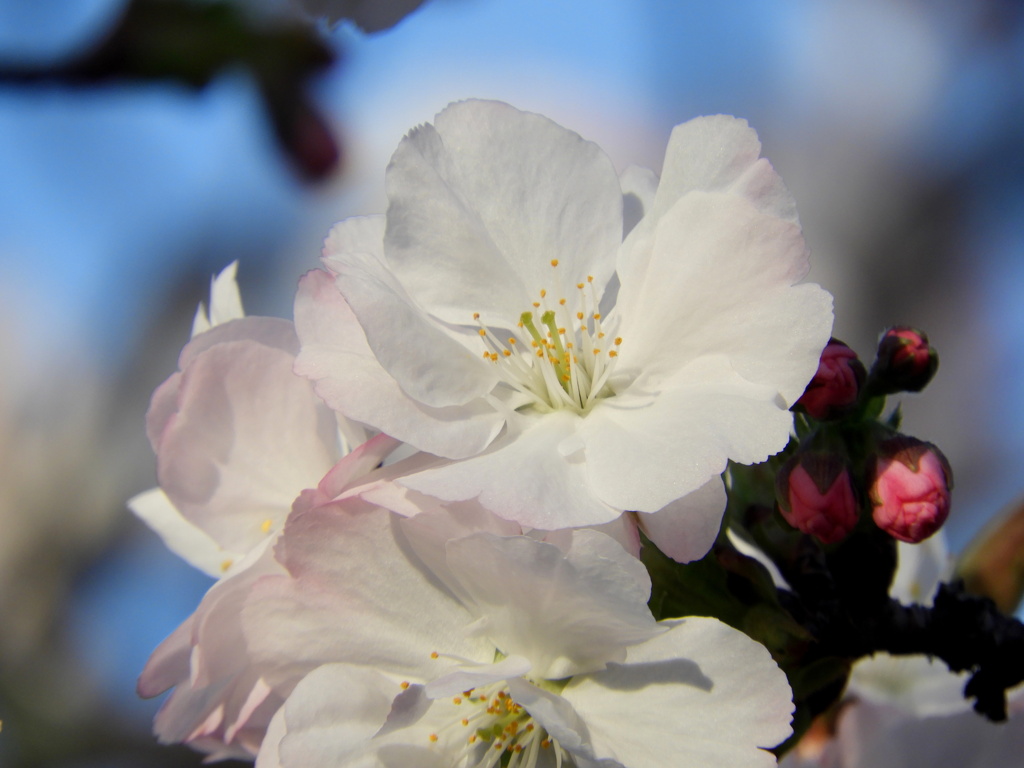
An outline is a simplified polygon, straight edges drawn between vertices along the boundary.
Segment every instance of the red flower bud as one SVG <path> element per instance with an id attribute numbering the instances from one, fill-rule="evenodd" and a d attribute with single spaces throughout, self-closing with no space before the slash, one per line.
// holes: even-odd
<path id="1" fill-rule="evenodd" d="M 833 454 L 817 453 L 804 453 L 795 457 L 785 464 L 777 476 L 776 489 L 780 511 L 788 523 L 802 532 L 814 536 L 824 544 L 835 543 L 845 538 L 858 522 L 858 507 L 848 469 L 843 461 Z"/>
<path id="2" fill-rule="evenodd" d="M 850 409 L 856 403 L 862 386 L 866 377 L 866 370 L 854 351 L 844 343 L 836 339 L 831 339 L 822 351 L 818 369 L 805 391 L 796 403 L 815 419 L 830 419 L 841 415 Z"/>
<path id="3" fill-rule="evenodd" d="M 870 372 L 871 388 L 881 394 L 889 394 L 902 391 L 918 392 L 922 390 L 934 376 L 939 363 L 937 352 L 930 346 L 926 334 L 913 328 L 896 326 L 885 331 L 880 338 L 876 359 Z"/>
<path id="4" fill-rule="evenodd" d="M 872 515 L 876 524 L 895 538 L 910 543 L 918 543 L 928 538 L 942 526 L 949 514 L 951 498 L 952 471 L 948 462 L 939 449 L 929 443 L 901 435 L 885 441 L 880 445 L 871 477 L 869 494 L 874 508 Z"/>

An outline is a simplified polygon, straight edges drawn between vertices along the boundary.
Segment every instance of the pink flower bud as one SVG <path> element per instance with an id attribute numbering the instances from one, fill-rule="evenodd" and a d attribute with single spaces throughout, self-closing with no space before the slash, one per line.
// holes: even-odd
<path id="1" fill-rule="evenodd" d="M 873 518 L 876 524 L 895 538 L 910 543 L 918 543 L 928 538 L 942 526 L 949 514 L 951 498 L 952 472 L 948 462 L 939 449 L 928 443 L 902 435 L 885 441 L 880 445 L 872 474 L 869 493 L 873 507 Z"/>
<path id="2" fill-rule="evenodd" d="M 820 453 L 803 453 L 792 459 L 781 469 L 777 478 L 776 488 L 780 511 L 788 523 L 802 532 L 814 536 L 825 545 L 843 540 L 855 526 L 858 520 L 858 508 L 850 476 L 845 463 L 836 455 Z"/>
<path id="3" fill-rule="evenodd" d="M 934 376 L 939 362 L 937 352 L 930 346 L 926 334 L 913 328 L 896 326 L 885 331 L 880 338 L 876 360 L 872 367 L 870 374 L 872 388 L 882 394 L 889 394 L 902 391 L 918 392 L 922 390 Z"/>
<path id="4" fill-rule="evenodd" d="M 866 377 L 866 369 L 852 349 L 839 340 L 831 339 L 822 352 L 817 371 L 803 394 L 797 402 L 808 414 L 817 419 L 830 419 L 841 415 L 852 407 L 857 401 L 861 387 Z"/>

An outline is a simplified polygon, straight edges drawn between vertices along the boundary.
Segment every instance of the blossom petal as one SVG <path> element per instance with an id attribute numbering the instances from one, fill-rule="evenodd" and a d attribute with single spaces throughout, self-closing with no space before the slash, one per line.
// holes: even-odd
<path id="1" fill-rule="evenodd" d="M 698 765 L 710 768 L 765 768 L 776 765 L 774 756 L 762 749 L 774 747 L 790 735 L 791 693 L 785 677 L 762 646 L 714 619 L 691 618 L 668 623 L 673 629 L 638 646 L 630 647 L 625 664 L 611 664 L 607 670 L 573 679 L 562 693 L 588 727 L 595 755 L 599 758 L 610 758 L 630 768 L 662 768 L 666 765 Z"/>
<path id="2" fill-rule="evenodd" d="M 488 636 L 504 654 L 525 656 L 533 663 L 532 675 L 546 679 L 557 679 L 603 667 L 608 661 L 624 659 L 626 646 L 641 642 L 660 630 L 645 603 L 650 590 L 637 587 L 636 561 L 615 542 L 595 532 L 580 532 L 583 550 L 574 558 L 568 557 L 556 546 L 527 537 L 498 537 L 491 534 L 477 534 L 447 543 L 448 565 L 469 599 L 467 604 L 479 619 L 477 631 Z M 604 539 L 609 546 L 600 546 L 593 539 Z"/>
<path id="3" fill-rule="evenodd" d="M 434 124 L 413 129 L 396 150 L 386 176 L 389 204 L 385 250 L 388 261 L 411 296 L 430 313 L 449 323 L 465 324 L 475 311 L 490 325 L 511 327 L 542 287 L 557 295 L 569 296 L 573 284 L 593 274 L 597 288 L 603 288 L 612 273 L 622 229 L 621 195 L 615 170 L 607 156 L 595 145 L 544 117 L 519 111 L 499 102 L 470 101 L 453 104 L 437 116 Z M 560 262 L 557 271 L 550 267 L 552 259 Z"/>
<path id="4" fill-rule="evenodd" d="M 246 552 L 282 524 L 296 495 L 304 488 L 313 487 L 334 462 L 338 439 L 335 418 L 316 398 L 309 383 L 292 372 L 294 358 L 290 353 L 249 340 L 220 343 L 195 357 L 181 375 L 177 412 L 169 419 L 160 436 L 158 450 L 158 475 L 161 486 L 180 513 L 228 550 Z"/>
<path id="5" fill-rule="evenodd" d="M 618 332 L 622 338 L 618 372 L 623 377 L 665 375 L 704 355 L 726 354 L 738 373 L 749 381 L 771 385 L 781 394 L 788 408 L 801 394 L 818 367 L 819 355 L 832 330 L 831 296 L 817 285 L 794 285 L 808 270 L 807 250 L 797 225 L 762 213 L 744 199 L 695 191 L 684 197 L 659 220 L 654 236 L 651 257 L 643 271 L 620 271 L 621 286 L 616 311 L 622 320 Z"/>
<path id="6" fill-rule="evenodd" d="M 588 484 L 596 495 L 611 506 L 654 513 L 704 485 L 724 470 L 728 459 L 743 463 L 759 462 L 786 446 L 793 416 L 780 406 L 773 388 L 756 385 L 739 376 L 723 356 L 702 357 L 662 383 L 663 388 L 653 396 L 620 396 L 600 402 L 582 422 L 577 434 L 585 447 Z M 697 525 L 696 531 L 707 531 L 711 519 Z M 711 507 L 701 507 L 710 515 Z"/>
<path id="7" fill-rule="evenodd" d="M 313 380 L 317 394 L 332 408 L 357 421 L 369 424 L 403 441 L 436 455 L 457 458 L 474 455 L 487 446 L 502 428 L 503 417 L 486 404 L 464 407 L 430 408 L 410 398 L 381 366 L 370 350 L 361 327 L 328 273 L 316 269 L 301 279 L 295 305 L 295 325 L 303 346 L 294 366 L 296 372 Z"/>
<path id="8" fill-rule="evenodd" d="M 560 410 L 533 421 L 522 434 L 500 437 L 489 451 L 478 456 L 407 476 L 398 481 L 404 486 L 446 500 L 464 500 L 474 498 L 498 515 L 526 526 L 548 530 L 606 523 L 617 517 L 620 511 L 599 498 L 591 491 L 587 467 L 579 450 L 564 456 L 559 445 L 573 436 L 580 422 L 579 416 Z"/>
<path id="9" fill-rule="evenodd" d="M 413 681 L 437 675 L 439 662 L 431 657 L 432 650 L 478 661 L 493 661 L 493 644 L 464 637 L 463 628 L 474 618 L 407 554 L 407 548 L 394 516 L 384 510 L 354 511 L 337 502 L 292 515 L 278 545 L 276 554 L 291 576 L 263 579 L 254 587 L 242 611 L 242 625 L 255 663 L 266 665 L 271 683 L 294 678 L 322 663 L 355 662 L 391 670 Z M 412 621 L 417 615 L 428 620 Z"/>
<path id="10" fill-rule="evenodd" d="M 701 558 L 709 551 L 718 535 L 727 500 L 724 484 L 720 476 L 715 476 L 700 488 L 672 502 L 656 513 L 639 513 L 640 526 L 648 537 L 662 552 L 678 562 L 685 563 Z"/>

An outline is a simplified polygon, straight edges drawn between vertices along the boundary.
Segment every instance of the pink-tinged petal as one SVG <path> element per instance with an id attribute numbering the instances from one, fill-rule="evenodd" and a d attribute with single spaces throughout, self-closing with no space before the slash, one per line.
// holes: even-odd
<path id="1" fill-rule="evenodd" d="M 261 743 L 260 748 L 255 760 L 255 768 L 282 768 L 279 753 L 279 744 L 287 732 L 287 726 L 285 720 L 285 710 L 282 706 L 274 715 L 269 724 L 265 735 Z"/>
<path id="2" fill-rule="evenodd" d="M 263 579 L 254 587 L 242 611 L 242 626 L 255 663 L 263 666 L 271 684 L 296 678 L 320 664 L 331 662 L 353 662 L 392 670 L 412 680 L 423 679 L 438 673 L 438 661 L 430 657 L 431 650 L 480 661 L 493 659 L 493 644 L 463 637 L 462 630 L 473 617 L 408 555 L 407 546 L 393 516 L 383 510 L 352 511 L 341 502 L 293 514 L 277 546 L 277 559 L 291 572 L 289 576 Z"/>
<path id="3" fill-rule="evenodd" d="M 304 276 L 300 282 L 295 307 L 295 325 L 303 346 L 295 365 L 296 372 L 312 380 L 318 395 L 332 408 L 357 421 L 372 425 L 384 432 L 430 453 L 455 458 L 474 455 L 487 446 L 500 431 L 505 419 L 486 403 L 468 407 L 430 408 L 410 398 L 376 360 L 367 343 L 361 327 L 328 272 L 313 271 Z"/>
<path id="4" fill-rule="evenodd" d="M 446 500 L 465 500 L 474 498 L 498 515 L 526 526 L 548 530 L 605 523 L 617 517 L 623 507 L 616 508 L 603 501 L 591 490 L 588 467 L 579 451 L 564 455 L 559 445 L 572 437 L 580 422 L 579 416 L 566 411 L 557 411 L 534 420 L 524 432 L 499 438 L 488 452 L 475 457 L 407 476 L 398 481 L 404 486 Z"/>
<path id="5" fill-rule="evenodd" d="M 793 706 L 787 681 L 764 647 L 713 618 L 692 618 L 667 623 L 672 629 L 640 645 L 629 648 L 625 663 L 609 665 L 607 670 L 572 679 L 562 693 L 588 728 L 595 756 L 634 768 L 662 768 L 666 765 L 698 765 L 710 768 L 768 768 L 775 765 L 775 757 L 764 750 L 782 743 L 791 734 L 790 723 Z"/>
<path id="6" fill-rule="evenodd" d="M 234 562 L 242 557 L 244 553 L 226 550 L 216 542 L 204 531 L 182 516 L 170 501 L 162 489 L 155 488 L 132 497 L 127 503 L 132 512 L 158 534 L 170 550 L 194 567 L 215 578 L 220 577 L 224 571 L 223 564 L 227 561 Z"/>
<path id="7" fill-rule="evenodd" d="M 483 349 L 476 328 L 457 334 L 428 317 L 409 297 L 383 264 L 373 257 L 362 254 L 347 254 L 333 260 L 332 264 L 337 270 L 337 287 L 357 317 L 370 348 L 379 363 L 396 381 L 405 393 L 418 402 L 433 408 L 463 405 L 490 392 L 498 381 L 493 364 L 482 359 L 476 348 Z M 461 323 L 472 324 L 472 313 L 467 313 Z"/>
<path id="8" fill-rule="evenodd" d="M 656 513 L 638 513 L 639 525 L 650 540 L 664 553 L 678 562 L 685 563 L 701 558 L 709 551 L 718 535 L 727 500 L 723 481 L 720 476 L 715 476 L 700 488 L 672 502 Z"/>
<path id="9" fill-rule="evenodd" d="M 208 331 L 197 336 L 186 344 L 179 356 L 179 369 L 184 370 L 198 355 L 216 345 L 236 341 L 252 341 L 262 345 L 294 354 L 298 352 L 298 341 L 293 323 L 284 319 L 269 317 L 247 317 L 237 320 L 232 320 L 212 328 Z"/>
<path id="10" fill-rule="evenodd" d="M 161 434 L 158 451 L 158 475 L 161 486 L 184 517 L 208 533 L 218 544 L 232 551 L 246 552 L 264 539 L 271 530 L 279 530 L 295 497 L 302 489 L 314 486 L 334 462 L 338 441 L 335 419 L 315 396 L 309 383 L 292 372 L 294 358 L 287 352 L 250 341 L 220 343 L 194 358 L 181 376 L 177 409 Z"/>
<path id="11" fill-rule="evenodd" d="M 625 646 L 645 640 L 660 630 L 646 606 L 651 582 L 637 573 L 644 568 L 613 541 L 594 531 L 581 531 L 578 554 L 569 558 L 556 546 L 527 537 L 502 537 L 480 533 L 447 543 L 448 568 L 460 582 L 460 592 L 466 596 L 466 604 L 478 619 L 474 632 L 487 636 L 504 654 L 527 657 L 533 664 L 532 675 L 545 679 L 558 679 L 604 667 L 607 662 L 624 658 Z"/>
<path id="12" fill-rule="evenodd" d="M 150 657 L 137 682 L 137 694 L 145 699 L 156 696 L 189 677 L 189 663 L 192 647 L 191 640 L 194 630 L 195 614 L 187 619 L 159 645 Z"/>
<path id="13" fill-rule="evenodd" d="M 342 494 L 345 489 L 363 480 L 395 450 L 400 446 L 401 442 L 385 434 L 379 434 L 354 449 L 335 464 L 319 483 L 318 488 L 326 499 L 332 499 Z"/>
<path id="14" fill-rule="evenodd" d="M 543 287 L 553 295 L 570 296 L 574 284 L 593 274 L 596 286 L 601 290 L 613 272 L 615 252 L 622 233 L 622 201 L 616 173 L 608 157 L 598 147 L 544 117 L 520 111 L 498 102 L 470 101 L 453 104 L 437 116 L 435 123 L 412 130 L 395 152 L 387 173 L 389 204 L 385 250 L 389 264 L 412 297 L 430 313 L 449 323 L 467 324 L 475 311 L 491 326 L 511 327 Z M 558 259 L 559 267 L 553 271 L 550 261 Z"/>
<path id="15" fill-rule="evenodd" d="M 601 401 L 583 421 L 577 435 L 585 446 L 587 483 L 597 496 L 613 507 L 653 513 L 700 488 L 725 469 L 728 458 L 741 463 L 756 463 L 786 446 L 793 416 L 779 405 L 775 390 L 752 383 L 739 376 L 724 357 L 709 355 L 697 360 L 661 383 L 662 388 L 646 395 L 622 395 Z M 698 531 L 706 531 L 709 520 L 698 524 Z"/>
<path id="16" fill-rule="evenodd" d="M 622 320 L 617 333 L 624 339 L 619 351 L 618 387 L 642 374 L 648 376 L 667 375 L 704 355 L 725 354 L 738 373 L 752 382 L 771 386 L 781 394 L 787 408 L 799 398 L 818 366 L 821 351 L 830 336 L 832 323 L 831 296 L 815 284 L 795 285 L 808 270 L 807 250 L 798 225 L 759 212 L 749 201 L 727 195 L 692 192 L 658 219 L 649 262 L 642 271 L 620 271 L 621 286 L 616 311 Z"/>

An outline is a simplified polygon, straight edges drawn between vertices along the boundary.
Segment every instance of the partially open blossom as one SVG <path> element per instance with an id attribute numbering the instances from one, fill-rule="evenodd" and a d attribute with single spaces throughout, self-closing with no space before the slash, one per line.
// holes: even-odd
<path id="1" fill-rule="evenodd" d="M 895 326 L 886 330 L 880 338 L 876 359 L 870 371 L 870 384 L 872 391 L 882 394 L 889 394 L 902 391 L 919 392 L 932 380 L 939 363 L 938 353 L 929 344 L 927 335 L 923 332 L 913 328 L 902 326 Z"/>
<path id="2" fill-rule="evenodd" d="M 802 532 L 813 536 L 826 545 L 843 540 L 855 526 L 858 520 L 858 505 L 848 468 L 841 458 L 832 454 L 811 452 L 799 454 L 785 464 L 779 472 L 776 483 L 777 497 L 780 511 L 788 523 Z"/>
<path id="3" fill-rule="evenodd" d="M 817 371 L 803 394 L 796 403 L 815 419 L 828 419 L 841 415 L 846 412 L 856 403 L 866 376 L 866 369 L 859 359 L 855 351 L 842 342 L 833 338 L 828 343 L 822 352 Z"/>
<path id="4" fill-rule="evenodd" d="M 812 377 L 831 328 L 831 297 L 818 286 L 800 283 L 810 266 L 792 198 L 760 151 L 760 142 L 744 121 L 725 116 L 698 118 L 673 130 L 660 181 L 650 172 L 632 168 L 621 179 L 601 149 L 547 119 L 497 102 L 470 101 L 452 105 L 402 140 L 387 169 L 387 217 L 351 219 L 336 225 L 324 247 L 325 270 L 304 277 L 294 310 L 302 348 L 295 370 L 309 377 L 330 407 L 438 457 L 437 465 L 401 480 L 408 488 L 450 501 L 476 498 L 504 518 L 545 530 L 605 523 L 628 511 L 676 515 L 679 521 L 654 543 L 679 561 L 703 556 L 717 535 L 725 500 L 720 475 L 728 461 L 759 462 L 786 446 L 793 418 L 788 411 Z M 703 489 L 698 504 L 685 497 Z"/>
<path id="5" fill-rule="evenodd" d="M 901 434 L 880 444 L 872 472 L 869 493 L 873 507 L 873 518 L 876 524 L 895 538 L 910 543 L 916 543 L 928 538 L 943 525 L 949 513 L 951 499 L 952 471 L 946 458 L 936 446 Z"/>

